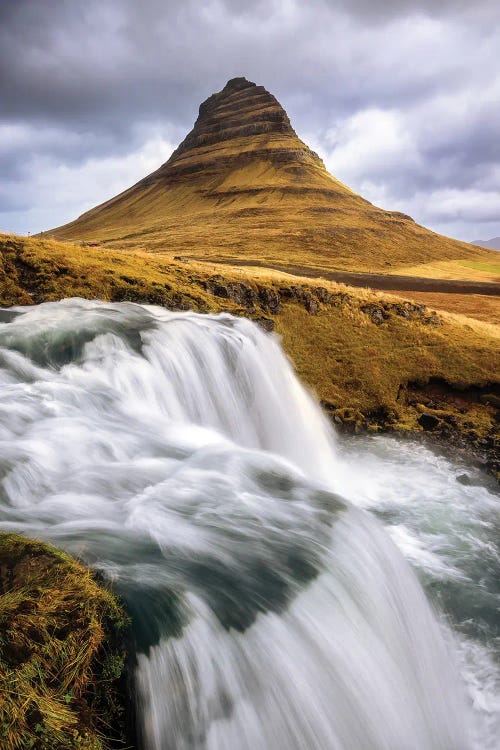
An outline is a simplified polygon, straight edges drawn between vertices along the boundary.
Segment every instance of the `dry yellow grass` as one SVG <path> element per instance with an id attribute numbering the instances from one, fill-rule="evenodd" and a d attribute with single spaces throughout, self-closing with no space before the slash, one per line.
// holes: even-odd
<path id="1" fill-rule="evenodd" d="M 396 268 L 390 271 L 391 274 L 398 275 L 412 276 L 424 278 L 432 278 L 481 281 L 490 282 L 500 282 L 500 253 L 497 252 L 493 257 L 471 260 L 437 260 L 430 263 L 415 265 L 406 265 L 400 268 Z"/>
<path id="2" fill-rule="evenodd" d="M 482 321 L 496 326 L 500 325 L 500 297 L 472 294 L 459 294 L 404 291 L 406 292 L 388 291 L 387 294 L 392 294 L 430 307 L 434 309 L 457 314 Z"/>
<path id="3" fill-rule="evenodd" d="M 368 413 L 381 407 L 396 408 L 401 390 L 409 383 L 439 378 L 460 389 L 471 384 L 484 385 L 496 381 L 500 359 L 500 342 L 497 327 L 450 315 L 441 318 L 441 325 L 435 327 L 416 319 L 409 321 L 391 311 L 391 305 L 398 302 L 393 298 L 366 294 L 366 304 L 388 304 L 388 316 L 385 324 L 377 325 L 363 312 L 357 295 L 348 297 L 341 304 L 343 310 L 323 308 L 318 315 L 311 316 L 302 308 L 296 305 L 286 305 L 277 322 L 285 348 L 291 355 L 299 374 L 316 392 L 321 399 L 339 408 L 349 408 Z"/>
<path id="4" fill-rule="evenodd" d="M 102 750 L 123 745 L 125 692 L 122 675 L 126 663 L 122 640 L 129 621 L 112 594 L 98 585 L 89 571 L 65 554 L 45 544 L 3 532 L 0 536 L 0 746 L 5 750 Z"/>

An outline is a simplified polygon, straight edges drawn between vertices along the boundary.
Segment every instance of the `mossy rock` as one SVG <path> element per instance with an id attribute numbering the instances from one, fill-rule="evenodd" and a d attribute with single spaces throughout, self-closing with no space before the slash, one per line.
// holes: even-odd
<path id="1" fill-rule="evenodd" d="M 0 748 L 7 750 L 68 750 L 72 749 L 103 750 L 126 746 L 126 643 L 129 621 L 123 609 L 112 593 L 98 583 L 92 572 L 66 554 L 44 543 L 0 532 Z"/>

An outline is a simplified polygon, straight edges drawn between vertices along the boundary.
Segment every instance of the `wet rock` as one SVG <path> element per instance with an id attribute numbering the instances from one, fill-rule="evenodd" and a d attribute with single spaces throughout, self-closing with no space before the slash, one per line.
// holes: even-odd
<path id="1" fill-rule="evenodd" d="M 382 404 L 379 408 L 372 410 L 369 414 L 369 421 L 385 427 L 392 425 L 399 420 L 400 416 L 396 409 Z"/>
<path id="2" fill-rule="evenodd" d="M 489 393 L 479 395 L 479 401 L 484 404 L 493 406 L 500 409 L 500 396 L 490 393 Z"/>
<path id="3" fill-rule="evenodd" d="M 425 411 L 418 419 L 419 424 L 423 427 L 424 430 L 429 431 L 435 430 L 439 426 L 440 422 L 439 418 L 436 416 Z"/>
<path id="4" fill-rule="evenodd" d="M 254 323 L 255 322 L 263 329 L 267 332 L 271 332 L 274 331 L 275 325 L 274 321 L 272 319 L 264 317 L 259 317 L 254 319 Z"/>

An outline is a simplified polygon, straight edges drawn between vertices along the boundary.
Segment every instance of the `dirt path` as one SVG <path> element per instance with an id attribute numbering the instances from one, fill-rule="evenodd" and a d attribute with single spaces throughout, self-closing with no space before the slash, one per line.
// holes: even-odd
<path id="1" fill-rule="evenodd" d="M 366 287 L 378 290 L 391 291 L 408 291 L 459 294 L 476 294 L 492 296 L 500 296 L 500 283 L 427 278 L 406 276 L 364 273 L 358 273 L 343 271 L 328 271 L 301 266 L 283 266 L 248 260 L 207 260 L 194 256 L 189 256 L 192 260 L 214 264 L 243 267 L 254 267 L 267 268 L 296 276 L 311 278 L 321 278 L 356 287 Z"/>

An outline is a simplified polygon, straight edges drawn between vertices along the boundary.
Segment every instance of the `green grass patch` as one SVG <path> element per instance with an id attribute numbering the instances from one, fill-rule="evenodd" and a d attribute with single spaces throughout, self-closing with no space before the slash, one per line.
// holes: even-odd
<path id="1" fill-rule="evenodd" d="M 482 261 L 461 261 L 459 265 L 469 268 L 498 274 L 500 277 L 500 259 L 499 262 L 489 261 L 488 262 Z"/>

